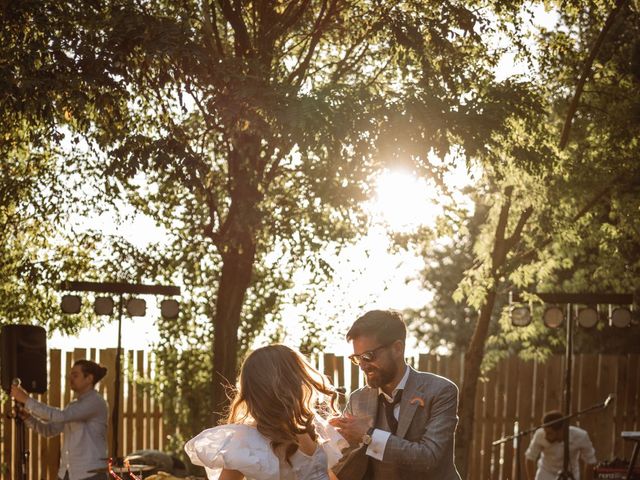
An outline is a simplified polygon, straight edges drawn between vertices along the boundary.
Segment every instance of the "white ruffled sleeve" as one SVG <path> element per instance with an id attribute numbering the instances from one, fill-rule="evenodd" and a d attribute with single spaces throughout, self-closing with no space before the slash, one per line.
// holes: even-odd
<path id="1" fill-rule="evenodd" d="M 316 415 L 314 421 L 319 443 L 327 454 L 329 468 L 333 467 L 342 458 L 342 450 L 349 446 L 348 442 L 340 434 L 337 430 L 324 419 L 318 415 Z"/>
<path id="2" fill-rule="evenodd" d="M 279 462 L 268 441 L 254 427 L 247 425 L 223 425 L 205 430 L 190 440 L 185 445 L 185 450 L 193 464 L 205 467 L 209 480 L 217 480 L 223 469 L 239 470 L 247 479 L 278 480 L 279 476 Z"/>

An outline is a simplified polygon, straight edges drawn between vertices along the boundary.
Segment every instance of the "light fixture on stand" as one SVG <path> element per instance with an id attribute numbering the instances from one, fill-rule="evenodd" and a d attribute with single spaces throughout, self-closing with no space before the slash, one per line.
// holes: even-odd
<path id="1" fill-rule="evenodd" d="M 118 455 L 118 430 L 120 391 L 121 359 L 122 316 L 124 307 L 123 294 L 154 295 L 180 295 L 180 288 L 175 286 L 151 285 L 110 282 L 64 282 L 59 289 L 63 291 L 87 291 L 99 293 L 108 293 L 118 295 L 118 333 L 115 366 L 114 399 L 112 417 L 112 448 L 111 457 L 120 462 Z M 94 304 L 94 312 L 99 315 L 109 315 L 113 313 L 115 303 L 112 297 L 96 297 Z M 62 297 L 61 308 L 64 313 L 79 313 L 81 306 L 80 296 L 67 294 Z M 126 303 L 126 311 L 131 316 L 144 316 L 146 312 L 146 301 L 138 298 L 130 298 Z M 177 316 L 178 307 L 177 302 L 173 300 L 176 304 L 174 310 Z"/>
<path id="2" fill-rule="evenodd" d="M 633 318 L 630 309 L 623 306 L 633 304 L 633 294 L 617 294 L 583 293 L 570 294 L 560 293 L 532 293 L 547 304 L 543 316 L 544 323 L 547 327 L 556 329 L 566 323 L 566 335 L 564 389 L 563 395 L 565 416 L 571 414 L 571 378 L 573 354 L 573 336 L 574 322 L 585 328 L 592 328 L 598 323 L 599 317 L 598 311 L 590 305 L 609 305 L 609 321 L 611 325 L 621 328 L 630 327 L 633 323 Z M 529 315 L 523 309 L 521 304 L 523 300 L 520 295 L 509 292 L 509 302 L 511 306 L 511 321 L 514 326 L 527 326 L 531 320 Z M 569 479 L 573 477 L 569 469 L 569 427 L 566 421 L 563 438 L 564 451 L 563 458 L 563 468 L 556 479 Z M 574 313 L 574 305 L 588 305 Z M 519 476 L 519 458 L 518 456 L 516 469 Z M 566 315 L 563 308 L 559 305 L 565 305 Z M 618 306 L 614 309 L 612 305 Z"/>

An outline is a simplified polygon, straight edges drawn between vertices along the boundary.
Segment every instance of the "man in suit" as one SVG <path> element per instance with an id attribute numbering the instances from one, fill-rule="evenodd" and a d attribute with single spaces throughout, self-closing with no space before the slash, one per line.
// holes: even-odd
<path id="1" fill-rule="evenodd" d="M 374 310 L 357 319 L 347 334 L 347 340 L 352 343 L 354 353 L 349 357 L 365 374 L 367 386 L 352 393 L 342 416 L 331 421 L 350 444 L 343 458 L 333 470 L 340 480 L 393 480 L 398 479 L 461 480 L 454 464 L 454 433 L 457 423 L 457 408 L 458 390 L 455 384 L 443 377 L 415 370 L 406 364 L 404 357 L 406 333 L 406 327 L 398 312 Z"/>

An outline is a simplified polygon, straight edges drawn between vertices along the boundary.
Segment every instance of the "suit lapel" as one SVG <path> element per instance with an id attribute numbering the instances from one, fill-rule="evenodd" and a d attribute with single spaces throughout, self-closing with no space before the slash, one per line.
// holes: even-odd
<path id="1" fill-rule="evenodd" d="M 417 396 L 422 397 L 419 393 L 419 387 L 421 386 L 418 382 L 419 378 L 418 374 L 410 367 L 410 372 L 402 395 L 402 399 L 400 403 L 400 408 L 398 426 L 396 433 L 396 435 L 402 438 L 405 436 L 420 402 L 417 401 L 411 402 Z"/>

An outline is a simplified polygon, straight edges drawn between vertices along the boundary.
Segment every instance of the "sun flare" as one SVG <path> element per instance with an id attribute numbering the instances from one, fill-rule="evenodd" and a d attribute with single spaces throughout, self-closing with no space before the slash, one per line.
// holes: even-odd
<path id="1" fill-rule="evenodd" d="M 440 210 L 435 203 L 432 190 L 425 180 L 405 171 L 384 170 L 376 179 L 375 196 L 371 204 L 371 210 L 372 216 L 387 225 L 389 229 L 395 232 L 407 232 L 415 229 L 422 225 L 432 225 Z"/>

